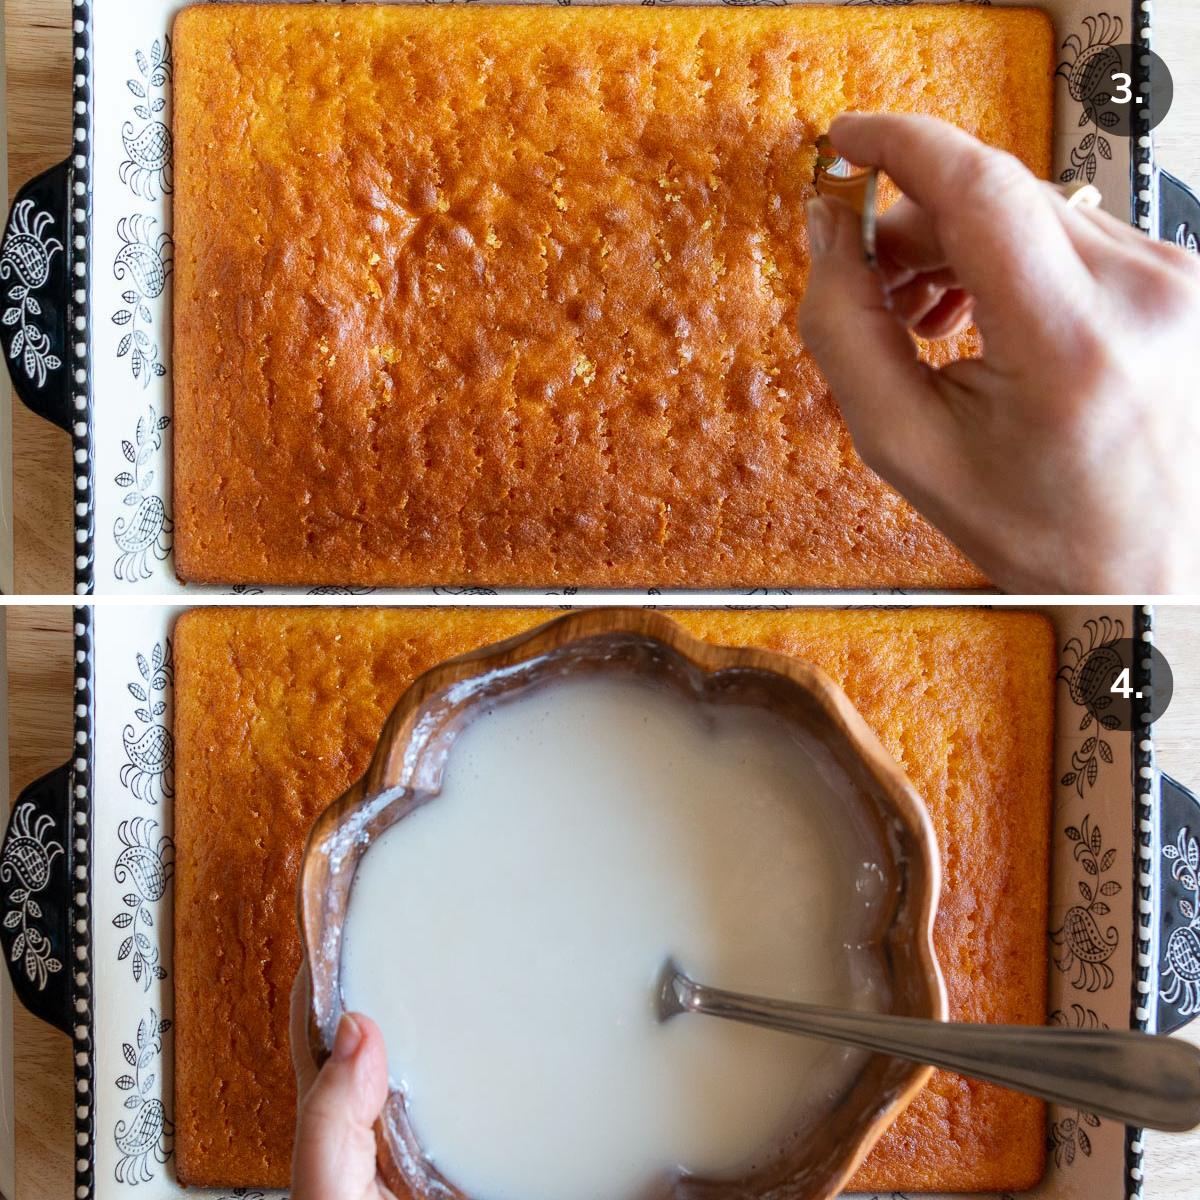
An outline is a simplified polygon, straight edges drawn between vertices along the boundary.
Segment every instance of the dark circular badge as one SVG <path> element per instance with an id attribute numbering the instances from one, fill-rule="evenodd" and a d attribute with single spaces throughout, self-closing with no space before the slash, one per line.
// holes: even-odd
<path id="1" fill-rule="evenodd" d="M 1080 102 L 1083 108 L 1080 124 L 1094 123 L 1101 131 L 1119 136 L 1131 136 L 1142 121 L 1152 130 L 1165 118 L 1173 100 L 1173 81 L 1165 62 L 1149 48 L 1122 43 L 1111 45 L 1098 45 L 1078 57 L 1066 73 L 1071 96 Z"/>
<path id="2" fill-rule="evenodd" d="M 1072 664 L 1063 667 L 1060 676 L 1067 684 L 1072 700 L 1085 709 L 1081 729 L 1118 730 L 1127 732 L 1146 729 L 1165 712 L 1173 693 L 1173 676 L 1169 663 L 1159 650 L 1150 643 L 1124 637 L 1102 641 L 1090 647 Z"/>

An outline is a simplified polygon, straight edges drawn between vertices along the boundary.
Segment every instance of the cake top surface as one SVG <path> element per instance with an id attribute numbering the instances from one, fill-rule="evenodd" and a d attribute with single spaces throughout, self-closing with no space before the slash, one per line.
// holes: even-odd
<path id="1" fill-rule="evenodd" d="M 295 1095 L 288 1041 L 288 994 L 299 960 L 294 886 L 305 838 L 317 814 L 365 771 L 388 712 L 415 677 L 441 661 L 524 631 L 555 615 L 551 611 L 465 608 L 450 610 L 203 609 L 181 617 L 175 631 L 176 843 L 175 1053 L 177 1166 L 181 1180 L 203 1186 L 288 1186 Z M 758 646 L 814 662 L 839 683 L 926 800 L 941 849 L 944 880 L 935 933 L 953 1020 L 1042 1023 L 1046 1014 L 1046 911 L 1055 658 L 1052 631 L 1043 617 L 1008 611 L 956 610 L 828 611 L 807 609 L 772 612 L 686 611 L 671 614 L 695 635 L 718 644 Z M 855 1181 L 855 1190 L 986 1190 L 1026 1187 L 1040 1177 L 1044 1158 L 1043 1105 L 1028 1098 L 939 1071 L 877 1147 Z"/>
<path id="2" fill-rule="evenodd" d="M 1044 16 L 1029 9 L 613 6 L 195 5 L 181 11 L 175 30 L 175 538 L 177 570 L 188 580 L 230 583 L 541 586 L 981 586 L 983 577 L 859 461 L 830 394 L 794 326 L 810 263 L 803 204 L 813 193 L 816 139 L 845 108 L 937 114 L 1049 171 L 1054 34 Z M 972 333 L 923 351 L 935 363 L 978 349 Z"/>

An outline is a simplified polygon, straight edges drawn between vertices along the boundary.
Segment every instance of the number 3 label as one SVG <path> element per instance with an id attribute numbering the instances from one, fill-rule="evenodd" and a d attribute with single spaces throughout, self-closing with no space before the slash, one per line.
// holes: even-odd
<path id="1" fill-rule="evenodd" d="M 1081 126 L 1090 122 L 1096 127 L 1097 142 L 1088 144 L 1106 157 L 1105 151 L 1108 135 L 1128 137 L 1156 127 L 1166 116 L 1172 102 L 1174 87 L 1169 71 L 1162 59 L 1144 46 L 1124 43 L 1110 46 L 1104 56 L 1102 69 L 1083 73 L 1081 95 L 1071 95 L 1082 103 Z"/>
<path id="2" fill-rule="evenodd" d="M 1118 85 L 1119 92 L 1112 97 L 1112 103 L 1121 104 L 1129 103 L 1132 98 L 1131 83 L 1131 76 L 1123 72 L 1116 72 L 1111 75 L 1111 80 Z"/>

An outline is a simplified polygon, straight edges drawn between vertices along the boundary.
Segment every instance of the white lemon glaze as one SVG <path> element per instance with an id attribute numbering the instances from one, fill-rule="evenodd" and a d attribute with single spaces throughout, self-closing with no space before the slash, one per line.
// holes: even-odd
<path id="1" fill-rule="evenodd" d="M 874 942 L 891 886 L 879 830 L 832 766 L 783 720 L 755 707 L 693 703 L 665 686 L 607 672 L 547 683 L 471 717 L 450 750 L 440 794 L 378 837 L 358 866 L 344 928 L 341 979 L 345 1007 L 371 1015 L 384 1030 L 392 1082 L 406 1092 L 413 1127 L 428 1158 L 448 1181 L 478 1200 L 626 1200 L 667 1169 L 719 1176 L 761 1161 L 791 1136 L 805 1136 L 853 1081 L 862 1057 L 817 1042 L 694 1016 L 655 1024 L 652 985 L 667 953 L 705 983 L 759 994 L 876 1010 L 887 1004 L 886 976 Z"/>

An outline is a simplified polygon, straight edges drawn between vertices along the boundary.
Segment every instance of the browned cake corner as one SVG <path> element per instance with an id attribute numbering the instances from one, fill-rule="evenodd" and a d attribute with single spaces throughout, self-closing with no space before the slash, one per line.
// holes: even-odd
<path id="1" fill-rule="evenodd" d="M 387 713 L 415 676 L 444 659 L 505 638 L 554 616 L 550 611 L 475 608 L 446 610 L 207 609 L 186 614 L 176 625 L 175 1149 L 180 1180 L 196 1186 L 288 1186 L 295 1097 L 288 1043 L 288 994 L 300 957 L 293 895 L 303 842 L 314 817 L 364 771 Z M 717 643 L 761 646 L 818 663 L 840 683 L 928 802 L 943 855 L 944 884 L 935 934 L 954 1019 L 1039 1024 L 1046 1018 L 1046 940 L 1055 655 L 1051 625 L 1036 615 L 1001 611 L 909 609 L 901 611 L 673 612 L 694 634 Z M 1038 1101 L 939 1071 L 877 1148 L 854 1181 L 854 1190 L 1010 1190 L 1040 1179 L 1045 1163 L 1044 1105 Z"/>
<path id="2" fill-rule="evenodd" d="M 934 113 L 1017 155 L 1043 176 L 1050 170 L 1053 31 L 1039 11 L 966 7 L 605 8 L 222 4 L 185 8 L 175 25 L 174 499 L 176 570 L 192 581 L 386 585 L 981 586 L 982 575 L 862 464 L 794 323 L 809 267 L 804 201 L 812 194 L 815 138 L 846 108 Z M 974 353 L 970 333 L 930 357 Z"/>

